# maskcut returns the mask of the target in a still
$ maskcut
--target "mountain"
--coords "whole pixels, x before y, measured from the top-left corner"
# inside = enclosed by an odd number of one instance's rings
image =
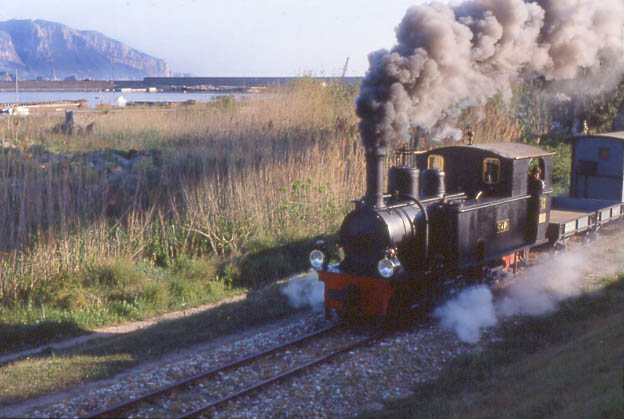
[[[0,23],[0,79],[13,79],[17,68],[20,79],[34,79],[38,78],[63,80],[67,78],[108,80],[113,77],[118,80],[129,79],[141,79],[145,77],[169,75],[169,67],[165,61],[145,54],[95,31],[80,31],[59,23],[40,20],[8,20]]]

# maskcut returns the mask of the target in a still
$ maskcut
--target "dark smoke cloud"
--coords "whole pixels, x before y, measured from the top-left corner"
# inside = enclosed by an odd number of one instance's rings
[[[624,72],[623,58],[624,0],[471,0],[453,5],[435,2],[411,7],[396,30],[398,44],[391,50],[380,50],[369,54],[370,67],[363,82],[356,102],[361,134],[366,149],[385,147],[389,140],[398,137],[407,140],[412,124],[429,129],[442,119],[453,116],[455,106],[480,105],[489,97],[500,92],[510,98],[512,84],[522,79],[540,77],[553,81],[580,80],[574,86],[585,94],[615,87]]]

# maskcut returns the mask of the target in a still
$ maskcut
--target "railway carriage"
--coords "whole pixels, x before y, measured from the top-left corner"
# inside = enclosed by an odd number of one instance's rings
[[[615,133],[586,135],[571,139],[572,149],[570,197],[601,200],[624,201],[624,132],[620,131]]]

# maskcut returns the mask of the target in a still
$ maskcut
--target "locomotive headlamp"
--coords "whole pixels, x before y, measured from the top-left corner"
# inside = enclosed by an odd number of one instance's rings
[[[378,263],[377,267],[378,271],[382,277],[387,278],[389,278],[393,276],[395,272],[396,268],[396,263],[390,259],[386,258],[381,259]]]
[[[322,251],[317,249],[311,252],[309,257],[310,263],[313,269],[318,270],[322,269],[325,263],[326,256],[325,255]]]
[[[328,259],[327,257],[328,253],[326,243],[323,239],[318,239],[315,244],[316,250],[312,251],[309,258],[311,266],[316,270],[320,270],[326,267],[328,263]]]
[[[377,267],[378,271],[382,277],[387,278],[392,277],[395,273],[399,265],[399,262],[396,257],[396,249],[388,248],[385,253],[385,257],[379,261]]]

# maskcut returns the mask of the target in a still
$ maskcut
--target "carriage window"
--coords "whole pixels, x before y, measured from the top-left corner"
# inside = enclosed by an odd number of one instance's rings
[[[428,169],[438,169],[442,171],[444,170],[444,159],[442,156],[436,155],[430,155],[428,158],[428,166],[427,164]]]
[[[493,158],[486,158],[483,162],[483,181],[487,184],[495,184],[499,183],[500,175],[500,160]]]

